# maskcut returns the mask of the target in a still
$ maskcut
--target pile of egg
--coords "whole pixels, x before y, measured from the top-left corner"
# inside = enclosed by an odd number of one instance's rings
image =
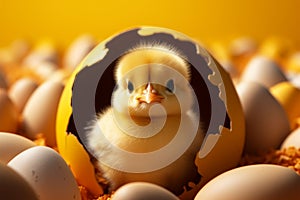
[[[42,41],[32,46],[27,41],[19,40],[8,46],[0,48],[0,199],[37,199],[46,200],[60,199],[64,200],[79,199],[85,200],[100,199],[126,200],[153,199],[179,200],[176,196],[165,189],[153,184],[138,182],[124,185],[112,194],[99,197],[92,197],[86,189],[78,185],[75,178],[68,165],[56,150],[55,126],[58,104],[66,81],[71,73],[88,52],[96,45],[97,41],[91,35],[84,35],[77,38],[65,51],[60,51],[52,42]],[[272,199],[298,199],[300,191],[300,119],[300,52],[292,43],[281,38],[269,38],[259,43],[251,38],[238,38],[226,45],[216,42],[208,44],[206,47],[228,72],[232,78],[241,101],[246,121],[246,138],[243,158],[240,165],[214,178],[203,187],[196,196],[194,200],[241,199],[247,200]]]

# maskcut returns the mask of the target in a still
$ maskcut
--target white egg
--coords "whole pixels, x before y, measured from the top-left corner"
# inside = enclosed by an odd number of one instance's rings
[[[33,92],[38,86],[38,84],[33,79],[27,78],[22,78],[17,81],[10,87],[9,92],[9,96],[20,112],[22,111],[29,98]]]
[[[288,135],[288,136],[284,141],[281,146],[282,150],[284,148],[293,147],[300,148],[300,127],[298,127],[298,128]]]
[[[287,81],[287,79],[284,74],[279,65],[273,60],[266,57],[261,56],[257,56],[252,59],[249,62],[246,66],[244,71],[241,77],[242,80],[247,81],[251,81],[259,83],[263,85],[268,88],[280,82]]]
[[[113,195],[112,200],[179,200],[179,198],[177,197],[169,191],[162,187],[151,183],[143,182],[132,182],[134,183],[129,183],[119,188]]]
[[[43,133],[46,139],[46,143],[51,146],[55,146],[56,142],[55,129],[56,117],[57,109],[62,91],[63,91],[64,86],[62,83],[54,81],[46,81],[36,89],[30,97],[23,111],[23,116],[22,129],[26,137],[33,139],[35,139],[39,133]]]
[[[52,149],[48,147],[41,146],[37,146],[26,150],[22,152],[12,159],[12,160],[7,164],[22,176],[29,184],[34,190],[40,200],[80,200],[81,198],[79,190],[77,184],[73,175],[68,166],[63,159],[57,152]]]
[[[69,47],[66,52],[66,54],[63,61],[64,67],[71,69],[69,70],[74,70],[77,66],[88,53],[95,47],[96,43],[95,39],[90,35],[85,34],[87,35],[82,35],[75,40],[73,42]]]
[[[22,136],[12,133],[10,133],[0,132],[0,160],[1,162],[6,164],[13,158],[18,154],[27,149],[33,147],[37,145],[32,141]]]
[[[37,195],[34,191],[32,187],[27,183],[27,181],[22,178],[19,174],[9,167],[5,165],[6,164],[0,162],[0,199],[3,200],[38,200]]]
[[[199,192],[196,196],[194,200],[272,200],[298,200],[300,195],[300,176],[294,171],[286,167],[268,164],[259,164],[255,165],[251,165],[237,168],[226,172],[218,176],[206,184]]]
[[[244,113],[246,121],[246,134],[245,147],[244,149],[245,153],[253,154],[262,153],[272,149],[278,148],[282,142],[289,133],[290,129],[289,121],[284,109],[276,99],[272,95],[267,88],[257,83],[253,82],[241,82],[237,87],[237,91],[240,98]]]

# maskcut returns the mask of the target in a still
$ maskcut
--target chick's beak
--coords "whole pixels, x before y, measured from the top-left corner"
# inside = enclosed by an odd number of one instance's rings
[[[141,95],[137,96],[136,98],[139,102],[140,103],[148,103],[148,104],[156,102],[158,103],[162,103],[161,102],[164,98],[163,96],[159,94],[157,90],[156,91],[151,83],[148,83],[146,86],[146,87],[143,91]]]

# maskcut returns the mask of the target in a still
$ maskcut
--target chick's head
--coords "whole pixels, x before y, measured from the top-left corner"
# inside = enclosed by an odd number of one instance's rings
[[[192,90],[189,83],[190,77],[190,66],[182,57],[167,50],[147,48],[149,49],[139,49],[128,53],[121,57],[115,69],[115,76],[117,83],[117,88],[114,92],[113,97],[113,106],[119,113],[130,113],[131,116],[144,117],[148,117],[150,109],[153,105],[161,105],[165,109],[153,109],[151,115],[156,117],[170,115],[179,115],[191,109],[193,103],[192,94]]]

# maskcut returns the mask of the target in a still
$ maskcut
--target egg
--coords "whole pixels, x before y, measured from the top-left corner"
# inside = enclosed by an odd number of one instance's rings
[[[294,53],[288,58],[287,65],[287,70],[295,73],[300,73],[300,51],[298,51]]]
[[[71,70],[74,70],[77,66],[88,53],[95,47],[96,43],[95,39],[90,35],[86,34],[84,34],[75,39],[66,51],[65,56],[64,54],[63,66]]]
[[[8,84],[5,76],[4,73],[2,73],[1,69],[0,71],[0,88],[5,89],[9,88],[8,87]],[[1,64],[0,66],[1,68]]]
[[[22,136],[12,133],[10,133],[0,132],[0,160],[1,162],[6,164],[7,163],[18,154],[23,151],[29,148],[36,146],[36,144],[32,141]]]
[[[245,68],[240,78],[244,81],[251,81],[259,83],[263,85],[268,88],[280,82],[287,81],[287,79],[285,75],[281,69],[281,66],[271,59],[263,56],[254,56],[249,62],[245,67]]]
[[[8,93],[10,98],[20,112],[22,112],[24,107],[27,102],[27,101],[33,92],[38,86],[38,84],[33,79],[27,78],[22,78],[15,82],[10,88]]]
[[[71,171],[68,166],[58,153],[52,149],[48,147],[41,146],[37,146],[26,150],[22,152],[12,159],[7,165],[12,168],[24,178],[34,190],[40,200],[80,200],[81,198],[79,190],[76,182]]]
[[[119,188],[113,195],[111,199],[114,200],[145,200],[143,199],[152,200],[179,200],[179,198],[177,197],[169,191],[164,188],[157,185],[145,182],[132,182],[134,183],[129,183]]]
[[[7,200],[22,200],[20,199],[29,200],[38,200],[37,194],[35,193],[33,189],[27,182],[27,181],[22,178],[19,174],[9,167],[4,164],[4,163],[0,162],[0,199]]]
[[[48,39],[44,39],[39,41],[38,42],[29,54],[28,53],[24,59],[23,59],[21,64],[26,67],[28,67],[32,69],[34,69],[38,67],[40,63],[46,62],[50,62],[56,64],[58,64],[58,53],[55,44],[52,40]]]
[[[56,118],[57,109],[61,94],[63,90],[64,86],[62,83],[54,81],[46,81],[35,90],[30,97],[27,102],[22,113],[23,117],[22,126],[22,131],[25,136],[31,139],[35,139],[39,133],[43,133],[46,139],[46,143],[51,146],[55,146],[56,144],[55,128]]]
[[[256,165],[252,165],[236,168],[226,172],[218,176],[205,185],[199,192],[195,198],[195,200],[264,200],[268,199],[277,200],[283,200],[287,199],[291,200],[295,200],[299,199],[300,191],[300,176],[296,172],[289,168],[276,165],[266,164],[258,164]]]
[[[289,119],[291,129],[293,130],[297,125],[296,119],[300,117],[300,103],[299,105],[300,99],[300,88],[297,87],[293,84],[289,82],[283,82],[277,84],[270,88],[271,93],[283,107]]]
[[[289,56],[294,49],[294,45],[291,40],[287,39],[287,38],[271,36],[271,37],[266,38],[261,44],[259,48],[259,53],[261,54],[277,61],[283,63],[286,58],[289,57]]]
[[[16,132],[18,127],[19,118],[19,114],[16,107],[11,100],[8,95],[6,91],[2,89],[0,89],[0,131],[7,132]]]
[[[103,190],[95,178],[95,169],[83,140],[80,137],[82,130],[86,130],[87,124],[83,116],[92,116],[89,112],[107,106],[111,101],[111,93],[114,88],[114,76],[113,63],[122,55],[137,44],[151,43],[154,39],[171,46],[177,48],[185,54],[192,61],[194,78],[191,84],[195,89],[201,99],[200,103],[203,119],[210,128],[203,144],[199,144],[199,154],[195,158],[195,163],[191,162],[191,165],[195,165],[198,169],[196,173],[201,176],[201,180],[197,181],[193,184],[186,183],[191,187],[180,195],[180,199],[192,199],[198,190],[208,181],[215,176],[237,165],[240,160],[243,149],[245,136],[244,117],[240,102],[230,76],[225,70],[207,51],[185,35],[172,30],[156,27],[138,27],[115,35],[105,40],[95,47],[81,62],[76,68],[69,79],[63,92],[59,105],[56,128],[57,140],[57,144],[59,151],[70,167],[79,183],[84,186],[95,195],[103,194]],[[79,102],[86,102],[79,107],[74,106],[75,101],[75,97],[82,98]],[[176,183],[181,187],[184,183]],[[85,111],[79,113],[79,108]],[[102,92],[96,92],[97,88]],[[143,162],[138,159],[136,162]],[[81,90],[77,88],[82,86]]]
[[[271,149],[278,148],[284,139],[289,133],[290,129],[288,118],[283,108],[280,104],[272,95],[267,88],[257,83],[253,82],[241,82],[237,87],[237,89],[242,105],[246,121],[246,136],[245,147],[244,152],[250,154],[257,154],[265,152]]]
[[[299,127],[293,131],[293,132],[289,134],[283,142],[281,146],[281,149],[285,148],[292,147],[300,148],[300,127]]]
[[[231,59],[235,66],[237,66],[239,72],[240,74],[243,70],[245,66],[258,50],[258,45],[256,41],[253,38],[249,37],[238,37],[240,38],[235,38],[235,39],[231,41],[229,48],[228,48],[230,53]]]

